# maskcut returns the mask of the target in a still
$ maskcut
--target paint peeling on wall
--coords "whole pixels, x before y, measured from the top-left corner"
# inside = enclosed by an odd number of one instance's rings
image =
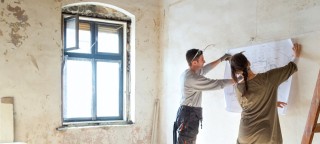
[[[308,0],[304,1],[298,1],[295,3],[294,4],[294,5],[298,11],[308,9],[312,7],[318,6],[320,3],[319,1],[315,0]]]
[[[133,142],[132,140],[132,144],[150,144],[151,142],[151,129],[143,129],[140,127],[136,127],[134,128],[133,128],[131,132],[133,136],[134,136],[139,133],[140,134],[139,137],[134,137]]]
[[[104,131],[100,129],[95,130],[91,129],[77,129],[72,131],[67,131],[63,132],[63,138],[62,143],[66,144],[70,144],[77,143],[75,144],[82,143],[89,143],[96,144],[111,143],[116,143],[114,142],[113,142],[112,137],[114,137],[115,133],[115,131],[114,130],[108,131]],[[81,137],[79,137],[79,135],[84,135]],[[95,132],[98,131],[98,133]],[[94,136],[94,137],[92,136],[93,134]]]
[[[16,46],[16,47],[20,47],[25,39],[29,38],[28,37],[26,33],[27,28],[31,26],[30,25],[28,22],[28,15],[25,14],[25,10],[18,6],[11,6],[9,3],[7,6],[7,9],[3,9],[3,11],[1,11],[0,23],[5,23],[9,28],[10,29],[7,34],[8,34],[10,38],[9,42]],[[0,36],[2,36],[6,34],[6,33],[1,31]],[[20,2],[15,2],[15,4],[20,4]],[[16,17],[14,18],[16,19],[12,19],[12,16]]]
[[[19,7],[18,6],[14,7],[13,7],[9,5],[8,4],[7,9],[11,12],[12,12],[15,17],[20,21],[22,22],[26,22],[28,20],[28,16],[26,15],[24,15],[25,10],[23,10]]]
[[[123,13],[120,12],[111,8],[95,5],[87,4],[89,5],[83,5],[73,6],[67,7],[62,9],[62,12],[68,14],[78,14],[84,16],[100,18],[117,20],[126,21],[131,21],[131,18]]]
[[[55,129],[61,125],[61,91],[60,82],[61,74],[59,70],[61,66],[62,45],[61,38],[61,23],[60,16],[63,4],[58,3],[60,0],[33,0],[31,1],[21,0],[21,4],[15,3],[16,0],[3,0],[4,4],[0,2],[0,28],[3,34],[0,38],[0,51],[1,57],[0,62],[1,66],[6,68],[1,73],[2,87],[5,93],[12,93],[20,102],[16,108],[16,128],[15,139],[31,144],[136,144],[150,144],[152,124],[150,120],[152,116],[152,105],[145,105],[142,103],[151,103],[154,98],[144,89],[156,89],[158,84],[151,80],[158,78],[158,74],[147,71],[147,67],[151,69],[158,65],[156,60],[152,59],[147,61],[143,61],[146,57],[160,57],[157,52],[158,46],[154,41],[158,41],[157,36],[152,29],[154,25],[153,18],[157,21],[159,15],[157,11],[159,1],[153,0],[147,2],[124,0],[126,1],[108,2],[102,2],[106,4],[114,3],[117,8],[126,8],[130,14],[139,8],[141,13],[145,13],[138,24],[134,25],[136,36],[132,41],[142,41],[148,39],[149,43],[141,45],[139,49],[131,47],[137,53],[137,69],[145,68],[144,72],[138,71],[139,75],[136,79],[144,85],[143,89],[137,88],[135,94],[140,95],[135,100],[136,104],[135,109],[140,113],[134,113],[137,123],[129,126],[109,126],[101,128],[91,127],[80,129],[69,129],[65,131],[58,131]],[[106,10],[98,8],[99,13],[112,16],[114,14],[108,13],[104,13],[104,11],[113,12],[112,10]],[[73,1],[67,0],[61,0],[64,3],[77,3],[81,4],[80,0]],[[140,127],[140,132],[132,132],[134,127]],[[17,38],[15,42],[16,46],[12,43],[11,36]],[[144,81],[146,75],[149,81]],[[149,29],[142,29],[145,25]],[[32,4],[36,3],[39,7]],[[83,10],[84,13],[89,11]]]
[[[20,4],[21,4],[21,0],[19,0],[13,3]]]

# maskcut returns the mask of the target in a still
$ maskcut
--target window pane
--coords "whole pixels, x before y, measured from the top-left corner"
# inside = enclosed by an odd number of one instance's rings
[[[98,52],[115,53],[119,53],[119,35],[117,29],[110,27],[103,26],[99,26],[98,33]]]
[[[120,65],[119,63],[103,62],[99,61],[101,62],[97,62],[97,116],[100,117],[115,116],[119,116],[119,69]]]
[[[72,52],[83,53],[91,53],[91,39],[90,24],[88,23],[79,23],[79,49],[73,50],[72,51]]]
[[[76,48],[77,46],[77,40],[76,42],[77,36],[76,32],[77,28],[77,22],[76,18],[71,18],[66,20],[66,48]]]
[[[90,60],[83,60],[78,59],[76,60],[72,59],[74,60],[66,60],[66,66],[67,66],[65,74],[66,90],[66,96],[64,100],[64,118],[72,118],[87,117],[91,117],[92,115],[92,65]]]

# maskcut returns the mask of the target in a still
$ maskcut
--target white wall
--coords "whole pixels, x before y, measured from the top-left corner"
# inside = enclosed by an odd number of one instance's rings
[[[150,144],[151,138],[153,111],[153,105],[158,93],[158,86],[159,40],[159,2],[155,0],[142,1],[136,0],[90,0],[90,2],[96,2],[110,4],[123,9],[134,15],[136,19],[136,37],[135,41],[136,53],[136,108],[136,124],[131,126],[78,129],[59,131],[55,129],[61,125],[61,52],[62,48],[61,33],[61,8],[65,5],[80,2],[89,2],[84,0],[0,0],[0,7],[0,97],[7,96],[12,96],[15,100],[14,110],[15,126],[15,140],[26,142],[29,144],[100,144]]]
[[[160,122],[160,139],[159,144],[172,143],[172,126],[180,100],[179,78],[181,73],[188,67],[185,58],[185,52],[191,48],[203,48],[207,45],[212,43],[216,44],[216,48],[208,48],[204,54],[207,62],[214,60],[220,57],[227,49],[240,47],[277,40],[292,38],[303,45],[303,48],[300,60],[298,64],[299,71],[294,76],[287,114],[284,116],[280,116],[281,127],[283,135],[284,144],[300,144],[311,102],[320,65],[320,24],[320,18],[318,15],[320,12],[320,0],[305,1],[301,0],[280,1],[274,0],[260,0],[216,1],[199,0],[195,1],[189,0],[164,0],[162,4],[162,9],[161,16],[164,21],[161,46],[162,66],[163,70],[162,77],[163,82],[161,94],[162,100]],[[225,103],[223,91],[218,91],[203,92],[203,127],[200,131],[197,142],[201,144],[231,144],[235,143],[237,138],[240,115],[235,113],[225,112],[224,107]],[[208,74],[208,77],[216,79],[223,78],[224,70],[224,64],[220,64],[215,70]],[[316,134],[314,138],[314,143],[320,143],[320,136]]]

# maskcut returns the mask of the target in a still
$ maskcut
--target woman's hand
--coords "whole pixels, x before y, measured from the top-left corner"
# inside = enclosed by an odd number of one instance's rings
[[[287,103],[279,101],[277,103],[277,107],[282,108],[287,105]]]

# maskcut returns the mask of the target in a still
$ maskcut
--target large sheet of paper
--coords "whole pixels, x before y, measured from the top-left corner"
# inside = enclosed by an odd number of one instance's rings
[[[287,64],[293,57],[293,53],[292,49],[293,45],[291,39],[284,40],[272,42],[256,45],[251,46],[231,49],[226,52],[230,54],[235,54],[244,51],[243,53],[248,59],[251,63],[251,68],[254,73],[260,73],[265,72],[271,69],[283,66]],[[242,112],[241,108],[237,100],[233,86],[229,86],[224,88],[226,104],[226,110],[232,112]],[[287,104],[291,85],[291,77],[279,86],[278,91],[278,101],[286,102]],[[224,77],[230,79],[231,77],[231,73],[230,64],[226,62],[225,73]],[[279,114],[285,114],[286,110],[287,110],[287,106],[283,108],[278,108]]]

